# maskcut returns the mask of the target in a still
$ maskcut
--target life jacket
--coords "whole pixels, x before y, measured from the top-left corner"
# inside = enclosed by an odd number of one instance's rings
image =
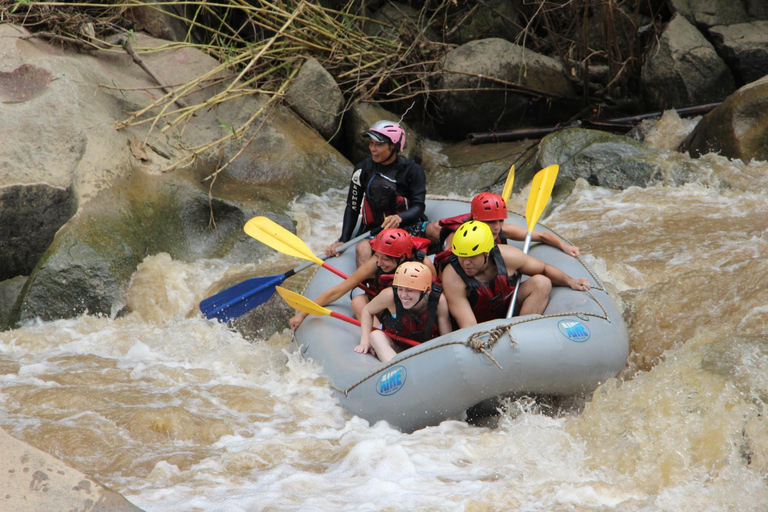
[[[373,172],[373,164],[372,160],[366,160],[361,174],[367,176],[372,173],[364,187],[364,193],[362,207],[362,225],[381,225],[386,216],[406,211],[409,207],[407,198],[397,193],[397,177],[404,168],[398,157],[392,164],[395,169],[395,179],[378,172]]]
[[[503,317],[506,313],[515,289],[514,276],[509,276],[502,256],[498,246],[494,246],[489,255],[490,259],[496,265],[497,274],[491,283],[482,282],[473,277],[467,276],[454,254],[447,260],[463,281],[466,287],[468,301],[475,315],[476,321],[479,323]]]
[[[404,308],[397,292],[393,294],[395,305],[395,315],[390,315],[388,309],[382,319],[382,325],[385,332],[401,336],[422,343],[439,336],[439,324],[437,320],[437,311],[440,297],[442,293],[442,287],[434,282],[427,298],[427,309],[419,315],[415,314]]]
[[[365,280],[364,284],[373,291],[375,295],[377,295],[386,288],[392,286],[394,275],[394,270],[391,272],[384,272],[381,267],[377,266],[374,278]],[[404,259],[403,262],[408,261],[412,261],[423,262],[426,256],[425,253],[419,250],[414,250],[412,257]]]

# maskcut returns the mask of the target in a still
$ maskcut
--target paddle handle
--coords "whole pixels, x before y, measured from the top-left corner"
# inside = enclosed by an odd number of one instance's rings
[[[518,274],[517,278],[514,292],[505,318],[511,318],[513,314],[520,285],[521,285],[521,274]],[[530,231],[526,233],[523,251],[524,254],[527,254],[529,249],[532,236],[532,232]]]
[[[350,323],[361,327],[360,321],[351,317],[338,313],[332,310],[329,314],[333,317]],[[392,338],[409,345],[414,346],[418,346],[420,343],[398,335],[386,332],[386,335]],[[378,330],[383,330],[378,328],[374,328]]]
[[[341,271],[331,266],[326,263],[322,263],[322,267],[326,269],[340,277],[346,280],[349,276]],[[363,290],[372,297],[375,296],[375,292],[366,286],[361,283],[356,286]]]

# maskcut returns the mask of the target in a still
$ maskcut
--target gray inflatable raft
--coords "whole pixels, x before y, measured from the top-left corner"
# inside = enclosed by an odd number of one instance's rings
[[[588,293],[554,286],[545,314],[495,320],[453,332],[402,352],[385,364],[370,354],[360,355],[353,350],[360,340],[359,327],[329,316],[309,316],[295,333],[299,349],[305,357],[320,363],[342,406],[351,413],[372,422],[386,420],[390,425],[409,432],[450,419],[462,419],[467,408],[499,395],[520,393],[561,396],[590,392],[607,379],[616,376],[626,363],[629,345],[627,331],[619,311],[597,276],[584,262],[548,245],[532,243],[528,254],[559,268],[571,276],[588,278],[592,288]],[[464,201],[428,199],[426,212],[430,219],[438,219],[469,212],[470,205]],[[319,267],[303,294],[313,300],[325,290],[339,282],[339,277]],[[354,250],[348,250],[340,257],[327,260],[329,264],[351,275],[355,268]],[[353,316],[348,295],[327,307],[344,315]],[[511,213],[507,221],[525,227],[525,218]],[[522,249],[523,242],[509,242]],[[537,224],[536,230],[549,230]]]

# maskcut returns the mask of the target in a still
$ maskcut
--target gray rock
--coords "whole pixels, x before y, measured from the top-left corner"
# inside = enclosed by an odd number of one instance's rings
[[[578,129],[567,129],[547,135],[539,144],[538,163],[541,168],[554,164],[560,164],[558,180],[583,178],[593,186],[600,186],[616,189],[625,189],[632,186],[645,187],[654,183],[667,182],[682,184],[692,179],[689,170],[683,166],[674,166],[672,171],[659,151],[645,146],[631,138],[592,130]]]
[[[510,41],[514,41],[521,31],[521,27],[525,27],[525,21],[520,19],[519,12],[523,5],[522,0],[488,0],[474,5],[467,13],[467,17],[461,20],[458,26],[449,30],[446,35],[449,41],[463,44],[474,40],[486,38],[501,38]]]
[[[331,75],[322,66],[317,60],[310,58],[305,61],[296,77],[288,88],[285,98],[288,106],[314,128],[327,140],[333,139],[339,133],[344,104],[344,97],[339,87]]]
[[[10,326],[10,318],[11,312],[18,299],[27,280],[27,276],[19,276],[0,282],[0,330]]]
[[[3,470],[0,474],[0,487],[3,493],[3,510],[11,511],[42,512],[61,510],[103,512],[142,512],[139,508],[132,504],[120,494],[105,487],[98,482],[44,452],[8,435],[4,430],[0,429],[0,451],[3,455]]]
[[[442,128],[446,137],[456,140],[465,137],[468,133],[508,129],[552,121],[553,109],[563,100],[574,97],[574,92],[563,66],[556,60],[536,53],[502,39],[493,38],[469,42],[451,51],[443,58],[437,86],[442,92],[434,93],[438,104]],[[506,83],[519,85],[530,90],[539,91],[540,95],[524,93],[509,87]],[[562,116],[564,111],[558,110],[557,115]]]
[[[728,25],[747,22],[751,21],[743,0],[670,0],[670,7],[672,11],[685,17],[689,22],[698,26],[702,26],[709,27],[717,25]],[[759,2],[761,0],[751,0]]]
[[[716,26],[709,29],[712,41],[717,51],[729,65],[740,82],[746,84],[768,75],[768,21],[755,21],[755,22],[725,26]]]
[[[676,14],[664,30],[657,46],[651,49],[642,70],[643,91],[649,108],[658,110],[698,105],[721,101],[735,90],[735,82],[731,72],[716,52],[714,48],[695,27],[682,16]]]
[[[768,90],[768,76],[741,88],[703,118],[683,144],[682,149],[689,152],[693,157],[712,152],[716,152],[728,157],[741,159],[745,162],[754,159],[768,161]]]
[[[202,258],[223,258],[239,263],[256,260],[270,253],[271,249],[243,234],[242,227],[246,220],[257,213],[238,204],[221,200],[210,200],[207,194],[192,185],[174,180],[169,175],[147,176],[137,172],[125,183],[103,192],[83,206],[75,217],[58,232],[52,244],[34,269],[10,318],[11,323],[38,318],[50,320],[84,314],[116,316],[124,309],[126,300],[125,291],[137,266],[146,256],[163,252],[178,260],[191,261]],[[217,220],[215,230],[209,223],[211,217]],[[281,216],[282,223],[292,225],[287,218]]]
[[[415,38],[421,38],[429,40],[437,40],[437,36],[431,28],[425,24],[418,11],[408,5],[399,2],[387,1],[384,5],[371,15],[371,18],[381,23],[367,23],[365,26],[366,33],[373,36],[395,39],[402,37],[402,34],[407,33],[411,34]]]
[[[70,189],[41,184],[0,186],[0,280],[5,280],[18,275],[29,275],[38,260],[47,249],[59,228],[73,216],[76,210],[75,201]]]

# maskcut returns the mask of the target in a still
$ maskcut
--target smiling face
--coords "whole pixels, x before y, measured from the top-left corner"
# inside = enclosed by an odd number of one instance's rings
[[[385,165],[390,163],[395,160],[396,154],[393,144],[385,142],[378,142],[370,138],[369,143],[369,149],[372,159],[376,163],[383,164]]]
[[[394,272],[398,265],[400,263],[398,259],[392,257],[379,252],[375,252],[374,254],[377,260],[377,266],[382,269],[385,273],[390,273]]]
[[[417,305],[420,300],[422,295],[422,291],[414,289],[401,286],[397,286],[397,294],[402,304],[405,309],[410,309]]]
[[[466,274],[468,276],[472,277],[477,275],[485,269],[488,253],[482,253],[477,255],[469,257],[458,257],[459,263]]]

